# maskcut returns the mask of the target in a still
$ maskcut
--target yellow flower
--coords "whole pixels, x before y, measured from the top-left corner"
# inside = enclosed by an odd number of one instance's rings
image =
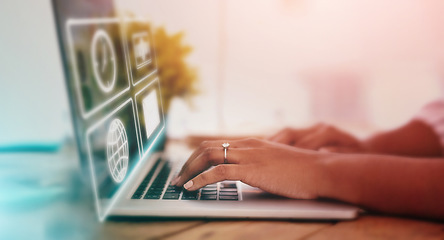
[[[161,91],[163,103],[166,112],[168,111],[171,101],[175,97],[183,98],[189,102],[190,98],[191,97],[198,93],[196,85],[197,81],[198,81],[196,69],[191,67],[186,63],[185,59],[192,52],[192,47],[183,43],[184,32],[175,33],[175,34],[169,36],[163,27],[155,28],[153,35],[154,39],[154,50],[156,55],[157,61],[158,74],[161,85]]]

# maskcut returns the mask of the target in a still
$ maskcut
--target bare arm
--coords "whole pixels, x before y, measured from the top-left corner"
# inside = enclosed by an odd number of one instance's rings
[[[444,159],[429,159],[409,158],[393,156],[342,154],[333,154],[322,159],[324,176],[320,182],[318,196],[328,197],[359,205],[371,210],[392,214],[444,219]]]
[[[430,126],[423,122],[418,120],[413,120],[396,129],[379,133],[365,140],[361,140],[333,126],[325,124],[318,124],[306,129],[301,129],[285,128],[273,136],[271,136],[268,140],[307,149],[316,150],[327,150],[331,152],[387,154],[396,155],[422,157],[438,157],[442,156],[442,149],[438,138]]]
[[[413,120],[408,123],[396,129],[390,131],[379,133],[363,141],[363,145],[367,152],[372,153],[389,154],[396,155],[426,157],[438,157],[442,156],[442,149],[438,137],[428,125],[421,121]]]
[[[392,214],[444,219],[444,159],[416,158],[409,158],[390,155],[325,153],[297,148],[281,144],[254,139],[232,141],[228,154],[228,164],[224,164],[224,157],[221,145],[223,141],[204,142],[190,157],[173,183],[179,186],[184,186],[187,190],[194,191],[208,184],[226,180],[238,180],[271,193],[293,198],[313,199],[320,197],[326,197],[340,200],[361,206],[367,209]]]

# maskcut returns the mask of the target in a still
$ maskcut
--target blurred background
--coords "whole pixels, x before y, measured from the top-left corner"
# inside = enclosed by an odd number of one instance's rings
[[[175,77],[186,81],[184,90],[169,95],[168,134],[170,138],[182,139],[188,136],[249,135],[260,136],[270,134],[285,126],[304,127],[321,121],[330,122],[362,136],[372,131],[396,127],[412,118],[423,105],[444,95],[444,2],[439,0],[414,1],[410,0],[375,1],[353,0],[332,1],[322,0],[213,0],[172,0],[164,1],[142,0],[115,0],[116,6],[120,14],[146,17],[158,31],[156,39],[170,39],[173,45],[159,46],[164,49],[183,49],[177,56],[190,75],[180,72]],[[31,1],[3,0],[0,9],[0,108],[2,112],[0,120],[0,165],[0,215],[16,217],[0,218],[3,231],[15,221],[23,221],[22,213],[52,204],[58,195],[68,199],[85,199],[84,195],[70,192],[75,176],[79,169],[74,149],[64,146],[72,141],[72,132],[62,66],[51,4],[49,0]],[[41,221],[28,230],[56,238],[81,222],[73,218],[66,222],[52,219],[50,223]],[[37,159],[32,154],[26,162],[15,153],[44,151]],[[68,151],[73,159],[59,158],[44,154],[59,151]],[[39,181],[48,171],[60,173],[52,180]],[[28,217],[29,222],[42,220],[41,215]],[[54,211],[59,214],[69,208],[61,206]],[[164,80],[163,89],[169,89],[168,81]],[[0,238],[9,237],[8,233],[0,232]],[[175,59],[175,51],[169,53],[170,58]],[[85,232],[94,231],[83,225]],[[94,211],[91,205],[88,212]]]
[[[246,0],[240,1],[225,0],[215,1],[196,0],[188,1],[116,0],[118,11],[148,18],[155,27],[162,28],[170,35],[182,33],[181,44],[192,48],[184,61],[196,73],[198,93],[185,101],[181,98],[173,99],[168,116],[170,137],[180,138],[192,134],[234,134],[238,135],[267,134],[287,125],[299,127],[322,121],[332,122],[342,126],[375,129],[394,127],[408,120],[427,102],[442,96],[444,72],[444,3],[438,0],[418,1],[366,1],[362,0],[322,1],[287,0],[261,1]],[[65,135],[70,125],[63,77],[50,2],[25,2],[6,1],[2,8],[0,48],[0,70],[2,82],[0,97],[3,114],[0,140],[6,143],[28,137],[30,142],[43,136],[51,141]]]
[[[145,1],[131,0],[117,2],[122,8],[140,15],[147,15],[156,26],[164,26],[169,33],[184,31],[184,41],[194,49],[186,60],[197,68],[200,93],[192,99],[194,108],[189,108],[178,101],[171,106],[169,134],[180,137],[189,134],[267,134],[286,125],[302,127],[322,120],[355,129],[376,129],[396,127],[409,119],[426,103],[441,96],[444,85],[444,17],[441,13],[444,8],[442,1],[336,1],[307,1],[299,0],[255,1],[251,0],[237,1]]]

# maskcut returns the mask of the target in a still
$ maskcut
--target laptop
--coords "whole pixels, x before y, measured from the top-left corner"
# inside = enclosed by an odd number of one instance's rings
[[[151,21],[133,16],[117,16],[113,0],[79,0],[75,1],[53,0],[53,4],[60,48],[78,150],[82,166],[88,170],[93,191],[98,218],[103,221],[111,216],[131,216],[194,218],[247,218],[280,219],[351,219],[357,217],[359,208],[333,201],[295,200],[272,195],[238,181],[226,181],[206,186],[198,191],[188,192],[182,188],[171,185],[171,181],[189,155],[189,151],[177,151],[174,158],[159,150],[159,144],[165,136],[165,118],[162,105],[162,87],[158,73]]]

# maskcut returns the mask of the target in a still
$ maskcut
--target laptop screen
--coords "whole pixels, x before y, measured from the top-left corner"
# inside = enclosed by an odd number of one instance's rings
[[[72,117],[81,160],[90,172],[99,218],[104,219],[118,196],[130,175],[142,160],[147,159],[155,142],[163,131],[165,126],[160,93],[160,86],[157,74],[156,62],[149,22],[137,18],[117,17],[112,0],[79,0],[75,1],[53,0],[60,46],[65,72],[66,83],[70,100]]]

